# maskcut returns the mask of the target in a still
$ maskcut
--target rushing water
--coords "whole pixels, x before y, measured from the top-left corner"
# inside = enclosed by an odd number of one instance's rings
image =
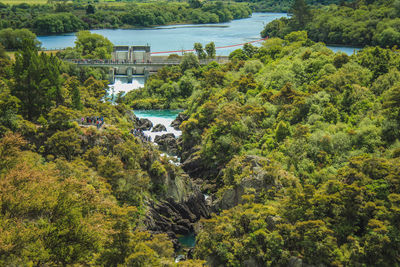
[[[158,124],[162,124],[166,127],[167,131],[162,132],[158,132],[144,131],[144,133],[148,136],[150,136],[152,141],[154,140],[155,136],[160,135],[162,135],[168,133],[172,133],[176,136],[174,137],[178,137],[181,135],[181,131],[178,131],[174,129],[174,128],[170,126],[171,123],[182,110],[134,110],[135,115],[139,118],[146,118],[150,120],[153,124],[153,126],[157,125]]]
[[[204,45],[209,42],[213,41],[217,47],[247,42],[260,39],[260,33],[266,24],[273,20],[287,15],[284,13],[253,13],[252,17],[233,21],[225,23],[196,25],[191,24],[187,25],[182,25],[162,26],[154,28],[132,29],[110,29],[94,30],[90,31],[107,37],[114,45],[150,45],[153,52],[178,50],[187,49],[192,49],[195,42],[199,42]],[[57,49],[74,46],[75,38],[75,34],[67,34],[47,36],[39,36],[38,38],[44,48],[51,49]],[[227,55],[239,47],[234,47],[218,50],[216,55]]]
[[[129,81],[127,76],[116,76],[115,79],[114,83],[109,85],[108,95],[111,99],[111,101],[115,101],[115,100],[119,93],[123,93],[121,94],[123,95],[132,90],[140,88],[144,86],[145,80],[144,76],[138,76],[133,76],[133,80]]]

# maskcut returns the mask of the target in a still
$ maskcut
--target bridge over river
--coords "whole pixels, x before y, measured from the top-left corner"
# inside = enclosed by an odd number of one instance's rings
[[[84,59],[76,60],[74,59],[64,60],[73,63],[80,67],[101,67],[110,68],[109,73],[110,77],[110,81],[113,82],[115,75],[126,75],[130,78],[134,75],[144,75],[146,78],[150,75],[156,73],[160,69],[165,66],[170,66],[179,65],[181,62],[181,60],[172,59],[168,59],[162,56],[153,56],[147,61],[137,62],[133,61],[110,59],[98,59],[94,60],[90,59]],[[229,58],[225,56],[221,56],[214,59],[207,59],[199,60],[200,65],[206,65],[214,61],[220,64],[229,62]]]
[[[155,56],[151,55],[149,46],[115,46],[112,55],[112,59],[71,59],[66,61],[73,63],[80,67],[100,67],[109,68],[109,80],[113,83],[116,75],[126,75],[130,81],[134,75],[144,75],[146,80],[150,74],[155,73],[164,66],[168,66],[179,65],[181,62],[181,58],[177,57],[171,58],[167,56]],[[205,59],[199,60],[200,65],[206,65],[213,61],[220,63],[227,63],[230,59],[226,56],[219,56],[214,59]]]

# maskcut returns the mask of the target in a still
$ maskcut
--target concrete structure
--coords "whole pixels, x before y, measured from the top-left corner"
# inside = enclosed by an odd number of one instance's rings
[[[150,53],[150,46],[115,46],[112,53],[112,60],[115,60],[119,62],[133,63],[137,62],[138,63],[142,63],[150,61],[151,58]]]
[[[150,46],[115,46],[112,53],[112,59],[99,59],[67,60],[69,61],[78,65],[78,66],[99,67],[106,67],[110,68],[109,73],[109,79],[111,83],[114,83],[115,75],[123,75],[128,77],[128,81],[131,82],[134,75],[144,75],[146,80],[151,74],[158,72],[157,71],[165,66],[180,65],[180,58],[176,59],[170,59],[166,56],[151,56]],[[225,63],[229,61],[228,57],[218,57],[215,59],[210,59],[200,60],[199,64],[204,65],[210,63],[211,61],[215,61],[219,63]]]

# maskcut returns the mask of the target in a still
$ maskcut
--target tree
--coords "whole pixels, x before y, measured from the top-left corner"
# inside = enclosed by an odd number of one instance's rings
[[[80,110],[82,109],[81,96],[80,92],[79,83],[77,80],[74,80],[75,82],[71,84],[71,93],[72,107],[75,109]]]
[[[198,59],[205,59],[206,57],[206,55],[204,51],[201,43],[195,43],[194,45],[194,49],[196,52]]]
[[[205,47],[205,49],[207,53],[207,57],[212,59],[215,58],[216,52],[215,46],[214,42],[212,42],[208,43]]]
[[[48,151],[56,156],[64,156],[67,160],[71,160],[74,156],[80,152],[80,139],[76,130],[72,128],[66,131],[58,131],[53,135],[46,141],[46,145],[48,149]]]
[[[202,7],[202,4],[200,0],[190,0],[188,1],[191,8],[198,8]]]
[[[7,58],[7,55],[4,47],[0,42],[0,58]]]
[[[198,58],[192,53],[186,53],[183,57],[180,65],[183,71],[188,70],[186,69],[197,68],[200,66]]]
[[[86,14],[94,14],[95,12],[95,6],[91,4],[89,4],[86,9]]]
[[[252,58],[257,51],[258,50],[257,47],[254,46],[250,44],[246,43],[245,45],[244,43],[243,49],[242,47],[244,53],[248,58]]]
[[[305,0],[295,0],[288,13],[291,17],[291,21],[294,25],[295,29],[303,29],[307,22],[311,20],[312,16],[309,6],[306,4]]]
[[[23,49],[16,54],[15,63],[13,66],[13,77],[15,82],[11,92],[21,101],[21,111],[23,116],[29,119],[35,119],[42,115],[46,115],[52,106],[59,104],[62,100],[61,93],[61,87],[60,72],[59,68],[60,64],[57,58],[53,56],[48,56],[44,53],[39,54],[36,46],[33,40],[29,39],[25,39],[24,42]]]
[[[111,58],[111,54],[113,50],[113,44],[105,37],[101,35],[97,34],[93,34],[88,31],[81,31],[76,34],[77,38],[75,42],[76,48],[81,54],[84,58],[99,59],[107,59]]]
[[[287,136],[290,136],[290,129],[288,125],[288,124],[283,121],[280,121],[275,130],[275,135],[278,142],[280,142],[284,140]]]
[[[15,50],[22,49],[23,47],[23,41],[24,39],[28,39],[33,40],[35,45],[39,47],[40,43],[37,39],[36,35],[29,30],[27,29],[15,29],[8,28],[0,30],[0,42],[4,47],[6,49]]]

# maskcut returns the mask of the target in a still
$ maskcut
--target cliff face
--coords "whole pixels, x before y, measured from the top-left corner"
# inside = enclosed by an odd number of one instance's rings
[[[147,210],[144,222],[147,229],[156,233],[167,233],[169,237],[173,240],[176,249],[180,246],[177,241],[177,235],[186,235],[194,232],[194,224],[202,218],[210,218],[211,207],[207,204],[204,196],[201,192],[198,186],[194,185],[187,175],[183,174],[177,176],[171,175],[167,175],[164,183],[166,190],[165,198],[159,201],[152,200],[147,202]]]

